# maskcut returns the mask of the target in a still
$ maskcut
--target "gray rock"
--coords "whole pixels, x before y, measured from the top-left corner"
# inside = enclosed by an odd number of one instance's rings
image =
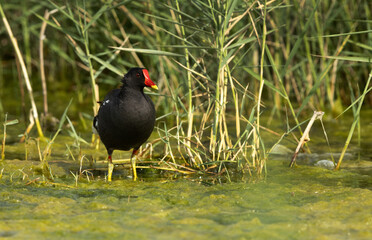
[[[315,166],[327,169],[332,170],[335,168],[335,164],[332,161],[328,160],[320,160],[318,161],[314,164]]]

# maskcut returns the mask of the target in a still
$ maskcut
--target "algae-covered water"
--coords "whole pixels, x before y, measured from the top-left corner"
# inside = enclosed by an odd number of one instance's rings
[[[145,179],[135,182],[129,179],[116,180],[109,184],[102,180],[80,181],[76,188],[72,179],[59,179],[56,184],[26,184],[21,180],[21,176],[14,177],[12,184],[6,175],[0,183],[0,236],[18,239],[76,239],[81,238],[88,239],[372,239],[372,177],[355,171],[343,170],[338,172],[306,166],[289,169],[286,162],[272,161],[268,166],[269,173],[266,179],[254,181],[241,177],[240,181],[221,184],[212,184],[208,179],[192,178],[164,179]]]
[[[298,165],[293,169],[288,168],[290,155],[272,155],[267,162],[267,175],[262,178],[250,178],[248,174],[237,174],[231,173],[229,182],[226,177],[199,175],[186,176],[146,169],[139,170],[139,181],[135,182],[131,181],[129,170],[118,165],[115,169],[112,184],[105,182],[106,165],[101,163],[91,166],[90,155],[103,159],[107,156],[102,146],[99,152],[86,146],[80,149],[85,156],[81,170],[79,160],[70,158],[71,152],[77,154],[79,150],[70,136],[62,135],[58,137],[52,148],[52,154],[49,160],[54,179],[43,177],[35,140],[31,140],[26,144],[19,144],[16,135],[10,131],[6,149],[6,160],[0,163],[0,238],[19,239],[227,239],[372,239],[372,185],[371,136],[367,133],[372,131],[371,126],[364,116],[361,149],[357,148],[354,140],[339,172],[314,166],[315,162],[322,159],[330,159],[327,145],[319,126],[315,126],[310,135],[311,154],[301,154],[298,159]],[[346,137],[348,124],[325,122],[326,127],[336,159],[339,155],[336,149],[341,149]],[[117,151],[114,159],[131,153],[124,153]],[[86,169],[77,182],[74,176]],[[295,144],[288,143],[287,148],[293,151]],[[41,149],[45,148],[45,143],[41,143]]]

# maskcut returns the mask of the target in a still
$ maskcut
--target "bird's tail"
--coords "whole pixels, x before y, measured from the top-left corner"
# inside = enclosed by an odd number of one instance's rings
[[[93,122],[92,129],[93,133],[98,135],[98,130],[99,132],[98,127],[98,118],[97,117],[98,115],[94,117]]]

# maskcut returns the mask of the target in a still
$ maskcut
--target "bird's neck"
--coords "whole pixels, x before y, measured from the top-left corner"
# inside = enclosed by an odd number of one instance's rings
[[[143,90],[144,89],[139,87],[125,86],[123,85],[120,90],[119,97],[123,97],[129,94],[137,93],[140,94],[144,94]]]

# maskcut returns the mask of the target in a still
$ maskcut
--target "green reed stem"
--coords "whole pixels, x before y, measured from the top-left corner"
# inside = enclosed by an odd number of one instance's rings
[[[362,105],[363,105],[364,99],[367,94],[371,89],[369,87],[371,81],[372,75],[372,69],[370,73],[369,72],[369,77],[366,84],[363,92],[361,96],[357,99],[358,103],[358,107],[356,112],[354,115],[354,120],[350,129],[349,132],[348,136],[343,149],[341,153],[341,155],[339,159],[336,167],[335,170],[339,170],[340,166],[345,154],[347,149],[349,145],[355,129],[360,120],[360,113]]]
[[[187,132],[186,149],[190,158],[192,162],[196,165],[196,164],[195,160],[191,151],[190,152],[191,145],[190,141],[192,136],[193,120],[194,119],[193,112],[193,105],[192,96],[193,98],[192,89],[192,80],[191,71],[187,70],[187,77],[188,97],[188,123]],[[181,24],[180,29],[181,27],[181,32],[183,40],[185,41],[182,41],[183,46],[186,46],[186,36],[184,27],[182,21],[182,15],[180,14],[177,16],[179,17],[179,21]],[[186,64],[187,69],[189,69],[190,69],[190,65],[189,52],[187,47],[184,48],[184,53]],[[181,10],[180,9],[178,0],[176,0],[176,7],[179,12]]]
[[[261,172],[263,167],[264,167],[265,161],[262,157],[259,150],[260,148],[260,125],[261,103],[262,93],[264,85],[264,80],[263,78],[265,58],[266,40],[267,29],[266,24],[266,0],[265,0],[264,4],[263,15],[263,30],[261,48],[260,70],[260,83],[258,95],[257,104],[256,129],[254,133],[254,152],[253,161],[255,161],[260,164],[257,166],[259,174]]]

